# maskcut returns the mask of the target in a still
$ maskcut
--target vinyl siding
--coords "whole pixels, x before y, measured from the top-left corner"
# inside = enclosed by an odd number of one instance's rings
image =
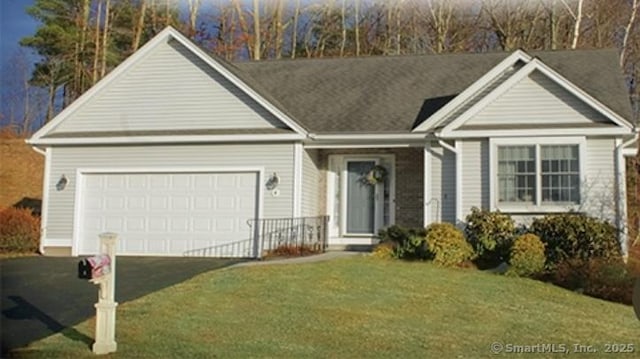
[[[53,133],[60,132],[165,130],[182,129],[230,129],[287,127],[247,95],[178,42],[170,41],[161,44],[125,72],[121,74],[57,127]]]
[[[431,153],[431,172],[430,176],[431,186],[431,199],[427,201],[431,209],[431,222],[446,222],[455,223],[456,210],[455,207],[456,202],[455,179],[455,154],[448,150],[443,149],[437,142],[432,142]]]
[[[452,113],[447,116],[439,126],[440,127],[444,126],[454,121],[461,115],[468,110],[485,97],[491,92],[502,84],[518,70],[523,66],[520,62],[513,67],[510,68],[497,77],[491,82],[486,86],[473,95],[466,101],[456,108]]]
[[[81,168],[117,168],[166,167],[168,172],[177,167],[251,167],[264,168],[265,177],[274,172],[280,177],[279,196],[273,196],[265,191],[263,209],[263,217],[287,217],[292,215],[293,169],[293,144],[254,145],[240,144],[227,145],[138,146],[102,147],[61,147],[52,149],[51,173],[49,182],[47,238],[64,239],[72,239],[76,180],[76,169]],[[67,186],[63,191],[56,191],[55,184],[63,174],[70,180]]]
[[[319,150],[307,149],[303,151],[303,157],[302,166],[303,170],[302,187],[302,216],[317,216],[320,212],[319,203],[320,181],[320,175],[321,175],[319,159]]]
[[[616,206],[615,201],[616,191],[615,168],[615,140],[611,138],[587,138],[586,161],[586,177],[583,181],[581,190],[583,205],[583,210],[587,211],[590,215],[611,220],[615,220]]]
[[[462,214],[465,218],[472,207],[485,208],[490,208],[489,197],[489,165],[489,150],[488,139],[478,140],[475,139],[462,141]]]
[[[505,93],[489,104],[464,125],[502,125],[507,124],[511,125],[524,124],[571,124],[610,123],[607,119],[589,106],[540,72],[535,71],[515,85]]]

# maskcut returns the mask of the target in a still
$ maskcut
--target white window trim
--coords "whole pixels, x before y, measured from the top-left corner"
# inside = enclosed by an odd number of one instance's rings
[[[586,172],[586,161],[587,157],[586,148],[586,137],[576,136],[574,137],[524,137],[502,138],[490,138],[489,142],[490,146],[490,206],[491,210],[498,210],[509,213],[541,213],[564,212],[572,209],[576,210],[581,207],[581,203],[566,205],[562,205],[542,204],[540,156],[540,145],[578,145],[579,149],[579,168],[580,184],[584,183]],[[497,176],[498,146],[516,146],[536,146],[536,199],[533,205],[529,204],[519,204],[511,203],[499,204],[497,200],[498,186]],[[580,200],[582,202],[582,193]]]
[[[328,169],[326,177],[326,214],[330,216],[329,229],[330,245],[332,239],[344,239],[349,238],[348,242],[352,242],[354,238],[374,238],[378,233],[368,234],[352,234],[346,233],[346,179],[345,175],[346,169],[346,161],[361,160],[385,160],[390,162],[392,167],[389,178],[390,191],[389,208],[389,225],[395,224],[396,176],[396,158],[395,154],[388,154],[364,153],[362,154],[351,154],[347,155],[341,154],[333,154],[328,156]],[[340,176],[340,216],[337,224],[333,215],[335,203],[334,198],[336,189],[334,183],[336,174],[334,170],[337,165]]]

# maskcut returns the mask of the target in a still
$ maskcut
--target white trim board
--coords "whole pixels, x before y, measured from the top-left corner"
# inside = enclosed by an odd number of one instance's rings
[[[97,144],[139,144],[144,143],[148,144],[157,143],[218,143],[241,142],[267,142],[290,141],[300,140],[304,138],[304,135],[294,134],[249,134],[245,135],[192,135],[170,136],[133,136],[111,137],[86,137],[29,139],[27,143],[42,145],[74,145]]]

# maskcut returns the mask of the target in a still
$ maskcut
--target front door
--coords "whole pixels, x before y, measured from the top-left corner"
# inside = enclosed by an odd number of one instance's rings
[[[377,199],[376,186],[367,182],[367,173],[371,171],[376,165],[376,161],[346,160],[346,169],[346,233],[349,234],[362,235],[375,233],[376,223],[376,215]]]
[[[338,154],[328,156],[327,187],[327,200],[326,204],[327,212],[330,216],[329,229],[329,244],[371,244],[373,239],[379,230],[394,223],[394,210],[393,206],[395,194],[395,157],[391,154],[380,154],[372,155],[364,154],[342,155]],[[370,172],[377,166],[387,171],[383,180],[369,176]]]

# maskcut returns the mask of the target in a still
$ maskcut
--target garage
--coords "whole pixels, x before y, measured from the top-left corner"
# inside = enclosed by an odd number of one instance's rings
[[[120,234],[118,253],[124,255],[184,256],[251,257],[254,252],[248,220],[257,218],[259,214],[259,171],[213,171],[209,172],[153,172],[81,173],[76,203],[77,253],[82,255],[99,253],[98,233],[113,232]]]

